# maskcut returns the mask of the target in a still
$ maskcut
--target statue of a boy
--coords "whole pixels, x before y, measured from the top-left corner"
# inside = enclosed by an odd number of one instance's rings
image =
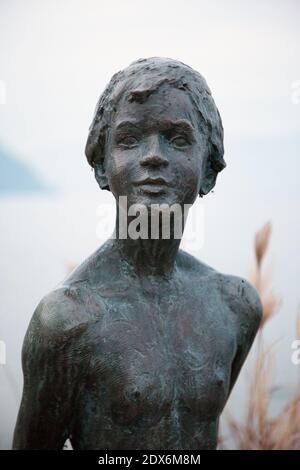
[[[99,100],[86,147],[86,154],[100,187],[111,191],[116,199],[117,215],[115,236],[111,238],[74,271],[59,287],[42,299],[33,316],[25,338],[23,350],[24,390],[14,436],[14,448],[61,449],[69,437],[74,449],[216,449],[219,418],[257,332],[262,313],[262,306],[257,292],[245,279],[220,273],[179,249],[180,240],[174,236],[174,219],[170,219],[170,239],[163,238],[159,226],[159,236],[137,238],[119,236],[120,196],[127,197],[127,207],[138,204],[150,209],[153,204],[178,205],[192,204],[198,196],[206,195],[215,185],[217,173],[225,167],[223,156],[223,132],[221,119],[206,82],[198,72],[175,60],[160,58],[137,60],[124,70],[114,75]]]

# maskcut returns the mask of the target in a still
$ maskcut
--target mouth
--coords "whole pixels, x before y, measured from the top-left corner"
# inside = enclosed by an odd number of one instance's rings
[[[142,190],[142,191],[146,193],[157,194],[162,194],[166,192],[166,188],[171,184],[163,178],[161,177],[153,178],[155,177],[148,177],[143,180],[134,183],[134,185],[139,186]]]

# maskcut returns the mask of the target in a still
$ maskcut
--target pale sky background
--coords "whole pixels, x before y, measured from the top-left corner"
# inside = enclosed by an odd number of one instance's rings
[[[267,341],[283,338],[277,347],[277,381],[286,386],[293,382],[300,369],[291,363],[291,342],[295,337],[295,314],[300,301],[300,259],[299,250],[300,228],[299,193],[300,149],[300,64],[299,55],[300,33],[300,2],[295,0],[216,1],[114,0],[106,1],[78,0],[44,1],[0,0],[0,81],[6,85],[6,104],[0,104],[0,145],[30,166],[54,190],[48,194],[0,194],[1,231],[0,236],[0,338],[7,344],[7,366],[0,366],[0,448],[9,448],[21,392],[20,348],[30,317],[39,300],[65,276],[68,263],[79,263],[101,243],[105,231],[99,220],[99,204],[111,204],[109,223],[113,224],[113,200],[111,195],[98,189],[84,157],[85,142],[97,99],[113,74],[140,57],[165,56],[180,60],[200,71],[207,80],[222,117],[225,133],[225,159],[228,166],[220,175],[214,192],[204,199],[203,207],[197,202],[193,214],[203,222],[204,242],[186,248],[197,256],[220,271],[245,276],[253,258],[253,239],[255,231],[270,219],[274,227],[268,260],[273,262],[273,287],[282,298],[282,310],[267,328]],[[237,414],[242,414],[238,396],[232,405]],[[242,385],[237,386],[236,395],[242,395]],[[204,209],[204,218],[199,217]]]

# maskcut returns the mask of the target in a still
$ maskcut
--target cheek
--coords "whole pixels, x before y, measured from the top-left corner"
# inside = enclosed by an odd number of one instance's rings
[[[106,175],[108,179],[109,185],[111,190],[114,195],[119,195],[123,193],[123,189],[127,187],[127,183],[129,179],[128,176],[130,172],[130,167],[132,166],[126,157],[125,159],[123,154],[121,155],[117,152],[113,152],[108,158],[106,166]]]
[[[202,172],[201,167],[201,161],[199,157],[190,158],[186,157],[186,160],[178,163],[175,169],[176,179],[178,183],[178,187],[185,200],[189,200],[186,202],[190,203],[194,202],[198,195],[200,189]]]

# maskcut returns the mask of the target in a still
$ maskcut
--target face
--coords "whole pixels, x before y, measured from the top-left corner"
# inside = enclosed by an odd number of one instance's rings
[[[115,119],[109,136],[109,140],[106,152],[105,169],[110,189],[116,198],[127,196],[128,206],[132,204],[143,204],[148,207],[152,204],[192,204],[198,196],[200,186],[203,175],[204,161],[207,151],[205,129],[201,130],[198,118],[189,97],[184,91],[166,86],[149,96],[145,103],[130,102],[124,97],[119,103]]]

